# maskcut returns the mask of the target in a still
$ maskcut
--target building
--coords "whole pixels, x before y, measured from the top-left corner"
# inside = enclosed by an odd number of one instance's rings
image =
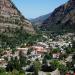
[[[26,55],[28,51],[29,48],[17,48],[17,51],[20,51],[18,52],[22,51],[24,55]]]
[[[53,53],[52,55],[54,59],[58,59],[60,57],[60,53]]]
[[[47,51],[44,47],[40,46],[33,46],[33,50],[35,54],[41,54],[41,55],[47,52]]]
[[[7,64],[7,62],[3,59],[5,58],[0,58],[0,67],[1,67],[5,68]]]

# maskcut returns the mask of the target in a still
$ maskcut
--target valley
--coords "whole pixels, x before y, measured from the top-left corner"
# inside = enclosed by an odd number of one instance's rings
[[[22,15],[22,14],[17,8],[14,3],[10,0],[0,0],[0,75],[75,75],[75,0],[70,0],[64,4],[55,9],[54,11],[50,13],[39,17],[34,19],[29,20]]]

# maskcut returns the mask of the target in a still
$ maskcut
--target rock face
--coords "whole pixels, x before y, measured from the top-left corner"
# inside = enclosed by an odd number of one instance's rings
[[[51,13],[51,15],[45,20],[40,28],[43,30],[54,31],[63,31],[74,32],[75,30],[75,0],[69,0],[68,2],[60,6],[53,11],[53,13]]]
[[[16,29],[21,29],[21,28],[27,32],[30,33],[34,33],[34,30],[32,26],[31,22],[29,22],[26,18],[25,19],[23,15],[22,17],[22,14],[20,12],[15,6],[11,0],[0,0],[0,33],[9,32],[15,32]]]

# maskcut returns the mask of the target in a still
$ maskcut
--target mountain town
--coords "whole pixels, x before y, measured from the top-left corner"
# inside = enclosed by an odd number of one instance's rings
[[[55,9],[52,13],[47,14],[34,19],[29,20],[22,15],[22,14],[11,0],[0,0],[0,75],[75,75],[75,0],[69,0],[64,4]]]

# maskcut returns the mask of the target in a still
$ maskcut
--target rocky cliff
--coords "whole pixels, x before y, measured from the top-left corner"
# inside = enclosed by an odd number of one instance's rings
[[[62,5],[55,9],[47,19],[43,22],[41,27],[39,27],[43,30],[52,31],[63,31],[74,32],[75,30],[75,0],[69,0],[68,2]]]
[[[16,7],[11,0],[0,0],[0,31],[1,33],[8,32],[9,32],[9,29],[12,33],[13,32],[17,29],[24,28],[22,29],[29,33],[34,33],[34,30],[32,26],[31,22],[30,22],[25,18],[24,17]]]

